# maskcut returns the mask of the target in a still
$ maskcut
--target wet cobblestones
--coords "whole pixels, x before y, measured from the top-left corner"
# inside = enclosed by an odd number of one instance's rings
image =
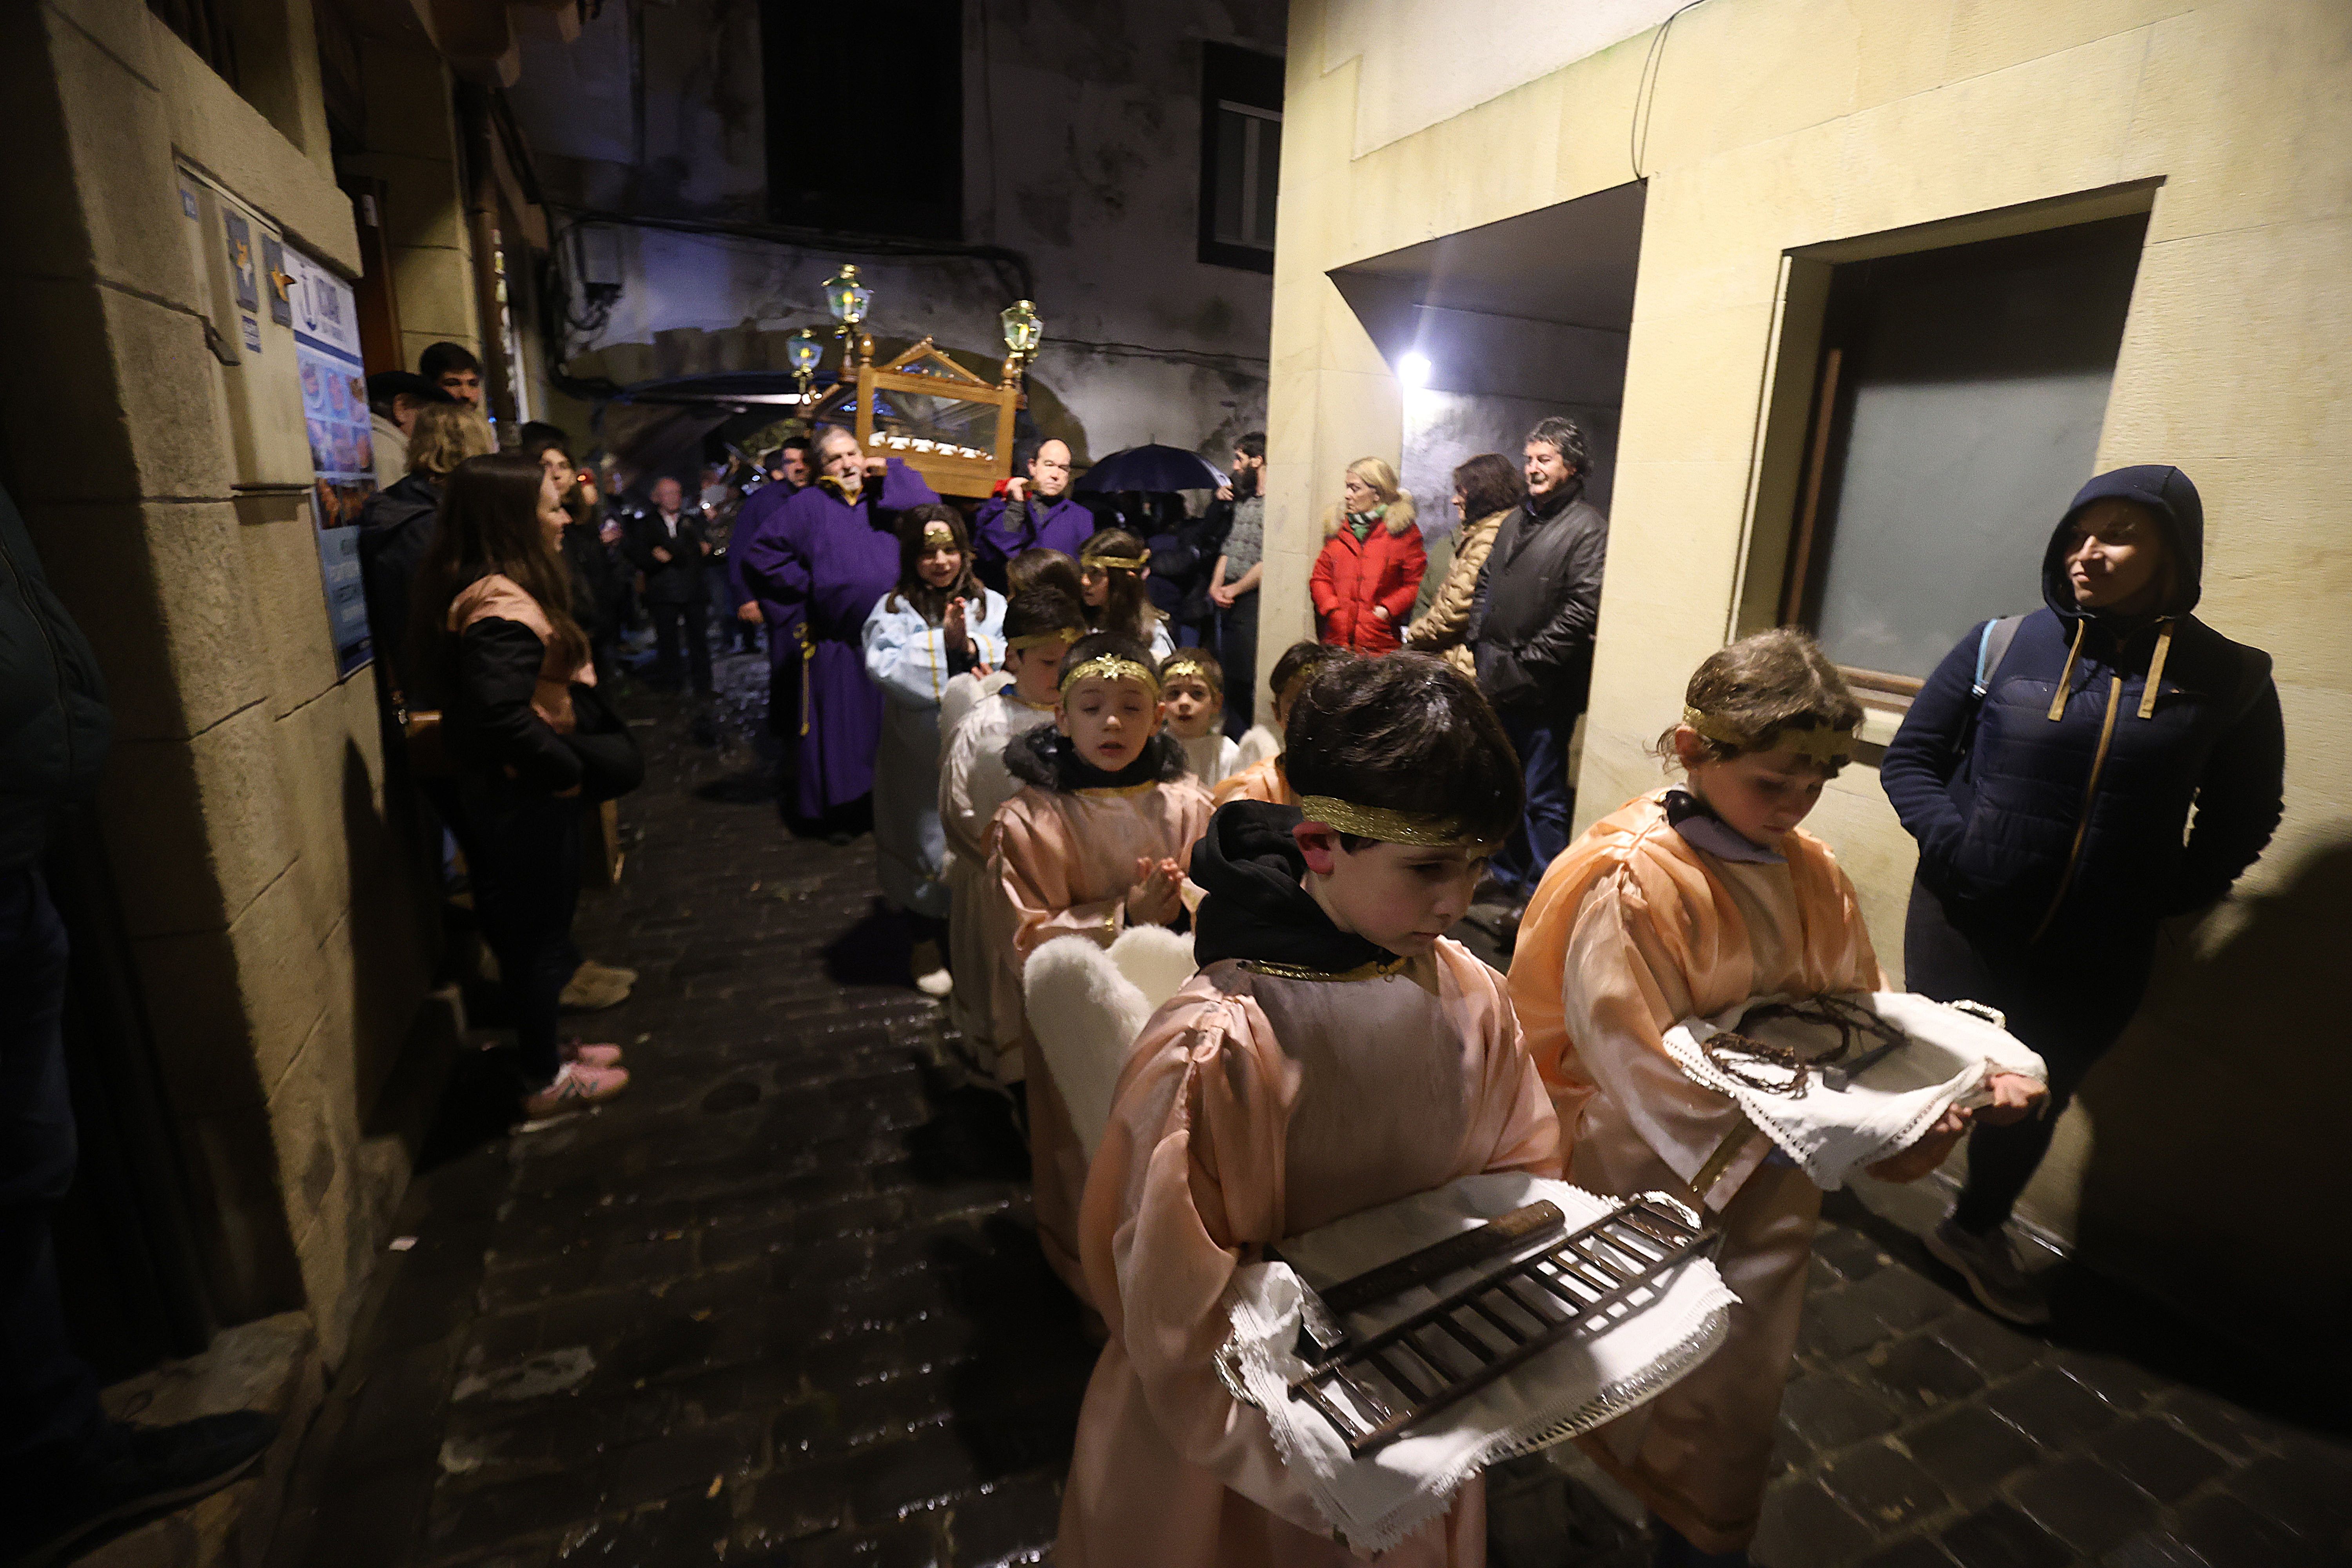
[[[354,1344],[312,1445],[315,1507],[288,1532],[319,1568],[553,1568],[559,1564],[977,1565],[1043,1561],[1053,1537],[1075,1415],[1094,1355],[1030,1231],[1024,1160],[1003,1101],[950,1071],[940,1009],[905,984],[902,942],[877,914],[869,840],[842,849],[782,832],[745,737],[763,668],[726,658],[716,746],[699,744],[677,703],[635,695],[626,704],[648,746],[649,783],[622,807],[631,858],[620,889],[583,905],[585,951],[642,972],[630,1001],[582,1025],[627,1047],[632,1090],[598,1112],[444,1151],[413,1185],[397,1228],[417,1243],[383,1258]],[[1960,1568],[2093,1563],[2121,1568],[2269,1568],[2352,1562],[2352,1458],[2346,1448],[2131,1366],[2010,1331],[1957,1299],[1854,1207],[1823,1228],[1757,1560],[1769,1568]],[[1646,1545],[1570,1450],[1501,1466],[1490,1478],[1493,1558],[1503,1568],[1645,1563]]]

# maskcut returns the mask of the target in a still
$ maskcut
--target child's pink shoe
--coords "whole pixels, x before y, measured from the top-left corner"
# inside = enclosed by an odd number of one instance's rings
[[[553,1082],[539,1092],[526,1097],[521,1105],[525,1116],[534,1120],[583,1109],[614,1098],[625,1089],[629,1076],[625,1070],[613,1067],[596,1068],[571,1061],[562,1068]]]

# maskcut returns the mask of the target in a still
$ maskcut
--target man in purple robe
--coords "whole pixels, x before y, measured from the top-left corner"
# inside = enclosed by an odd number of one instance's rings
[[[797,721],[783,732],[798,756],[797,814],[804,819],[837,823],[836,813],[871,792],[884,697],[866,672],[862,644],[863,624],[899,574],[897,517],[907,509],[940,500],[917,473],[897,459],[868,461],[851,432],[829,426],[819,432],[811,455],[816,480],[751,518],[756,495],[738,522],[739,537],[751,523],[738,566],[744,590],[759,605],[770,639],[772,670],[783,675],[787,663],[797,667]]]
[[[1031,548],[1050,548],[1076,557],[1081,544],[1097,531],[1095,514],[1069,496],[1072,458],[1068,446],[1057,438],[1038,443],[1026,464],[1026,479],[1016,477],[1007,481],[1003,496],[984,502],[975,516],[973,536],[976,571],[989,585],[1004,592],[1006,564],[1011,558]]]

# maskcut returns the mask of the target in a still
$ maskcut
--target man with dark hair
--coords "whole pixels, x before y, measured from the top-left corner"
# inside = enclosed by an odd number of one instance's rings
[[[402,370],[370,374],[365,383],[371,415],[373,468],[379,489],[394,485],[407,475],[407,444],[417,412],[429,404],[450,402],[449,397],[424,377]]]
[[[1544,870],[1567,844],[1573,796],[1566,756],[1575,725],[1586,704],[1607,543],[1608,519],[1581,497],[1591,461],[1586,437],[1575,421],[1556,416],[1540,421],[1523,444],[1528,499],[1502,521],[1479,577],[1463,639],[1475,657],[1480,687],[1494,705],[1525,768],[1527,807],[1523,822],[1490,863],[1490,882],[1513,911],[1504,923],[1507,942]]]
[[[428,345],[419,357],[419,374],[423,379],[451,398],[478,408],[482,405],[483,393],[480,361],[472,352],[455,342],[440,342]]]
[[[1075,557],[1083,542],[1096,531],[1093,512],[1069,496],[1073,459],[1069,445],[1055,437],[1024,445],[1014,457],[1019,475],[1005,481],[1002,494],[982,503],[974,520],[975,566],[985,584],[1004,592],[1006,562],[1032,547],[1054,549]]]
[[[1227,733],[1238,741],[1253,727],[1257,633],[1258,590],[1263,573],[1265,434],[1250,431],[1235,443],[1230,481],[1219,489],[1208,513],[1209,531],[1219,543],[1206,589],[1219,657],[1229,681],[1224,723]]]
[[[643,600],[655,626],[656,640],[656,684],[667,689],[677,689],[681,626],[695,693],[707,697],[714,692],[707,616],[708,599],[703,571],[707,547],[698,517],[688,511],[680,480],[666,476],[654,481],[648,507],[635,515],[628,525],[624,549],[644,580]]]

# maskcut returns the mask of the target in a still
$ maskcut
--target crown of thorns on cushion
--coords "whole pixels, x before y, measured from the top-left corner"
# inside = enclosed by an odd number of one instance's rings
[[[1682,721],[1704,738],[1746,753],[1784,748],[1832,767],[1850,760],[1854,749],[1854,728],[1833,726],[1815,718],[1780,725],[1759,734],[1752,734],[1723,720],[1685,705]]]

